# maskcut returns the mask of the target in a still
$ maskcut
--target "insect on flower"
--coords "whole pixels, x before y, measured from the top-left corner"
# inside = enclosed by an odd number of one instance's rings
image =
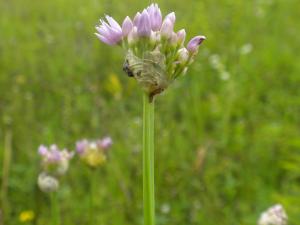
[[[162,92],[178,77],[186,72],[189,66],[193,61],[198,52],[199,47],[206,38],[203,36],[196,36],[190,40],[186,47],[184,45],[186,34],[185,28],[174,33],[174,28],[176,17],[174,12],[170,13],[163,18],[161,11],[157,4],[152,4],[136,14],[133,20],[128,16],[124,19],[121,27],[111,16],[106,16],[107,22],[100,20],[100,25],[95,27],[97,31],[96,35],[101,41],[109,45],[122,45],[126,52],[125,60],[122,68],[129,77],[134,77],[143,89],[148,95],[151,103],[154,96]]]

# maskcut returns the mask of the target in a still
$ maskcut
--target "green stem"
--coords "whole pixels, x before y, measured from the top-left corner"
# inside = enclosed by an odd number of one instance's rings
[[[95,224],[95,203],[94,201],[96,193],[96,178],[97,178],[95,169],[93,168],[89,168],[90,172],[90,177],[89,175],[90,181],[90,191],[89,208],[89,214],[90,224]]]
[[[56,192],[52,192],[50,198],[51,196],[51,213],[52,225],[60,225],[60,215],[58,203],[57,194]]]
[[[1,202],[0,206],[1,206],[3,211],[0,210],[0,225],[4,225],[6,220],[6,216],[8,216],[10,212],[9,205],[9,200],[7,196],[8,192],[8,187],[9,181],[10,171],[12,156],[12,131],[9,129],[5,134],[3,158],[2,176],[1,193],[1,197],[0,195]]]
[[[144,211],[144,225],[155,225],[155,207],[154,176],[154,101],[149,102],[149,96],[146,94],[144,94],[143,99],[143,189]]]

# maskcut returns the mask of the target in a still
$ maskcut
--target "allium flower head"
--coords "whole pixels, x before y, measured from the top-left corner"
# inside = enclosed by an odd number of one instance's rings
[[[57,175],[64,175],[68,169],[69,161],[73,156],[75,154],[65,149],[61,150],[55,145],[52,145],[49,147],[42,145],[38,148],[38,152],[41,157],[42,157],[42,161],[41,163],[44,170],[50,174]]]
[[[287,225],[287,215],[285,211],[281,205],[280,204],[276,204],[268,209],[264,212],[262,213],[258,222],[258,225]]]
[[[76,148],[77,152],[84,163],[93,168],[99,167],[103,165],[107,160],[107,152],[110,147],[111,147],[112,143],[112,139],[109,137],[105,137],[105,138],[94,141],[89,141],[85,139],[81,140],[76,143]]]
[[[127,73],[129,77],[134,77],[143,89],[148,95],[151,102],[154,96],[164,91],[174,80],[185,72],[193,61],[198,52],[200,44],[205,40],[205,36],[197,36],[192,39],[185,48],[184,44],[186,32],[183,28],[177,32],[174,31],[176,16],[174,12],[170,13],[163,18],[161,11],[157,4],[152,4],[135,15],[133,21],[127,16],[124,20],[121,28],[117,22],[113,18],[106,16],[108,23],[102,20],[100,26],[95,27],[98,32],[96,35],[101,41],[109,45],[115,45],[121,43],[126,51],[125,61],[122,69]]]

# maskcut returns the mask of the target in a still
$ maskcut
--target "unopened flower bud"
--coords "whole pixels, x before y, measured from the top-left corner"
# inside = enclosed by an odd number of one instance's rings
[[[182,29],[177,32],[177,36],[178,44],[180,45],[184,44],[185,39],[186,37],[186,33],[185,29]]]
[[[38,185],[41,190],[42,191],[48,193],[56,191],[59,187],[59,183],[57,179],[53,177],[48,175],[45,173],[41,173],[38,177]]]
[[[174,25],[171,21],[170,19],[166,18],[163,22],[161,29],[161,36],[166,38],[168,39],[172,37]]]
[[[137,12],[133,20],[133,25],[136,26],[138,25],[139,21],[141,15],[140,12]]]
[[[166,19],[170,19],[170,20],[173,24],[174,26],[176,19],[176,17],[174,12],[172,12],[168,14],[165,18]]]
[[[150,17],[151,24],[151,28],[153,31],[157,31],[160,30],[162,23],[162,17],[161,12],[157,4],[150,4],[152,5],[148,7],[147,10]]]
[[[130,18],[127,16],[124,20],[122,25],[122,29],[123,37],[129,36],[128,35],[133,28],[133,24]]]
[[[149,37],[151,33],[151,24],[149,15],[147,11],[145,10],[144,10],[141,15],[138,22],[137,26],[137,30],[138,36],[143,37]]]
[[[181,64],[182,64],[186,63],[189,58],[189,53],[187,49],[185,48],[181,48],[180,50],[179,48],[178,55],[178,59]]]
[[[197,36],[193,38],[189,41],[189,42],[187,46],[187,50],[192,53],[196,53],[201,43],[206,39],[205,36]]]

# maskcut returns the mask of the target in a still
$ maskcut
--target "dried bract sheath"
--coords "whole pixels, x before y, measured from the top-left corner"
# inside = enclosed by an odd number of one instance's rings
[[[160,93],[166,89],[172,81],[167,74],[165,60],[166,62],[165,56],[156,50],[151,52],[146,52],[142,58],[136,57],[130,49],[126,56],[123,71],[127,72],[128,76],[133,76],[141,86],[149,95],[150,102],[154,96]]]

